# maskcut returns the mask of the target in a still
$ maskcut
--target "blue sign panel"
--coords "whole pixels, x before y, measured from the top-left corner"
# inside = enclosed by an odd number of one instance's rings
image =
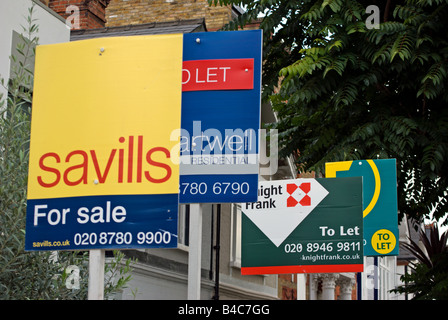
[[[208,203],[249,202],[257,200],[258,180],[258,146],[260,117],[262,31],[258,30],[184,34],[182,79],[183,83],[180,152],[180,180],[179,203]]]
[[[26,225],[27,234],[25,248],[27,250],[80,250],[120,248],[177,248],[177,194],[162,194],[160,195],[134,195],[92,196],[28,200],[28,205]]]

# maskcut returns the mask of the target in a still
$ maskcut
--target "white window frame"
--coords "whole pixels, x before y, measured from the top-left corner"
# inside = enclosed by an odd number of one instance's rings
[[[241,205],[236,203],[231,203],[231,236],[230,259],[230,267],[241,268],[241,245],[242,223],[242,216]]]
[[[187,204],[181,204],[180,206],[179,204],[178,225],[178,248],[182,250],[188,251],[189,246],[186,242],[186,240],[189,235],[188,236],[189,228],[189,217],[186,212],[189,212],[189,205]]]

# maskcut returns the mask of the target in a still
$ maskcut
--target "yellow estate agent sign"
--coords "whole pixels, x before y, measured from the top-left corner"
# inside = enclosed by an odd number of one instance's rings
[[[26,250],[54,250],[128,247],[175,246],[177,230],[177,202],[179,183],[179,166],[172,161],[170,152],[179,141],[172,138],[172,131],[180,129],[181,102],[182,35],[160,35],[93,39],[68,43],[42,46],[37,47],[31,131],[26,243]],[[163,223],[154,227],[154,219]]]

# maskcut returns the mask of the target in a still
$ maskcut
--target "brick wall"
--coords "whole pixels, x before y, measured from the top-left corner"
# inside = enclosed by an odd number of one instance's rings
[[[106,10],[106,26],[108,27],[147,23],[205,18],[207,31],[213,31],[220,28],[232,19],[231,14],[232,10],[230,6],[222,7],[209,6],[207,0],[111,0]]]
[[[279,274],[278,277],[278,297],[282,300],[297,300],[297,275],[295,274]]]
[[[79,26],[76,26],[76,28],[83,29],[90,29],[101,28],[105,27],[106,21],[106,8],[110,0],[40,0],[45,4],[65,19],[74,14],[79,14]],[[72,11],[67,12],[67,7],[71,5],[76,6],[78,12]]]

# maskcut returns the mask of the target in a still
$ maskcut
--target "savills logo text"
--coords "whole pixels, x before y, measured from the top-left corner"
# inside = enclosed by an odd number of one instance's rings
[[[121,137],[117,140],[122,145],[116,148],[112,148],[105,158],[104,164],[100,161],[96,150],[74,150],[65,155],[54,152],[49,152],[42,155],[39,160],[39,168],[46,173],[44,178],[43,174],[37,176],[37,180],[40,186],[47,188],[51,188],[63,183],[68,186],[75,186],[88,183],[89,172],[95,170],[96,183],[106,183],[111,170],[116,170],[116,178],[118,183],[132,183],[134,182],[141,183],[145,180],[152,183],[162,183],[170,179],[173,171],[167,161],[162,162],[154,160],[154,158],[170,159],[170,151],[162,146],[153,147],[147,150],[143,150],[143,136],[138,136],[136,140],[134,136],[128,136],[126,145],[126,138]],[[154,176],[152,168],[157,168],[157,175]],[[62,165],[63,162],[70,166]]]

